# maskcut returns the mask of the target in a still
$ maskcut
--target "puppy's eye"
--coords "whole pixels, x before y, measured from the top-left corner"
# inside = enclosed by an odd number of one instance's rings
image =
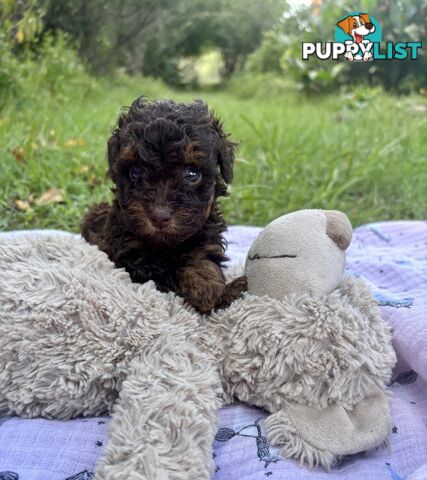
[[[137,183],[141,178],[142,176],[142,172],[139,168],[133,167],[132,167],[129,173],[129,177],[130,179],[133,183]]]
[[[201,174],[197,167],[191,166],[185,169],[183,173],[183,178],[186,183],[194,185],[200,181],[202,175]]]

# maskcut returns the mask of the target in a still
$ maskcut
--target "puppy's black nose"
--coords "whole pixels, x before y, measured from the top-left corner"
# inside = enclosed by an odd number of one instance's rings
[[[151,220],[155,225],[160,227],[165,225],[170,221],[172,217],[172,213],[170,209],[166,207],[155,207],[152,211],[150,216]]]
[[[365,26],[368,30],[370,30],[375,26],[371,23],[366,23]]]

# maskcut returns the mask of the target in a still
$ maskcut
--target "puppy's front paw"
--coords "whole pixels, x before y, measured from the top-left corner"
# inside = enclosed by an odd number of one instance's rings
[[[202,313],[208,313],[218,305],[226,289],[226,284],[218,274],[219,273],[208,268],[184,268],[179,273],[180,289],[181,293],[186,301]]]

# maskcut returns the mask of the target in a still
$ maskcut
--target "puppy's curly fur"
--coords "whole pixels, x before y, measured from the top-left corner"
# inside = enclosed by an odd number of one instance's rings
[[[200,101],[184,104],[171,101],[148,101],[141,97],[134,101],[130,108],[122,113],[108,143],[109,175],[116,186],[113,190],[115,197],[111,206],[104,203],[94,206],[87,214],[82,225],[82,235],[87,241],[98,245],[118,267],[125,267],[134,282],[142,283],[153,279],[160,291],[173,291],[181,295],[192,305],[202,312],[208,312],[216,306],[230,302],[240,288],[227,289],[221,269],[222,263],[226,260],[223,233],[226,226],[217,205],[217,197],[226,194],[227,186],[232,180],[235,145],[224,132],[221,123],[208,109],[207,105]]]

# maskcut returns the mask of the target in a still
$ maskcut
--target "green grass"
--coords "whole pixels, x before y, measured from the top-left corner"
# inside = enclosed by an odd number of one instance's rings
[[[273,94],[239,95],[239,91],[175,92],[152,80],[119,76],[112,80],[103,79],[91,82],[86,76],[81,85],[76,80],[61,93],[45,91],[40,85],[30,94],[9,98],[0,112],[0,230],[31,228],[59,228],[77,231],[82,215],[90,204],[110,198],[109,181],[105,178],[106,164],[105,156],[106,142],[120,108],[142,93],[152,98],[166,97],[184,101],[202,97],[224,119],[227,130],[241,143],[235,168],[235,179],[228,198],[222,202],[229,223],[261,225],[288,211],[304,208],[322,208],[339,209],[347,212],[354,225],[381,220],[426,218],[427,152],[427,117],[422,108],[417,108],[426,101],[416,97],[399,98],[373,90],[359,90],[351,95],[306,98],[291,91]],[[34,201],[50,188],[63,189],[63,202],[39,205]],[[16,199],[27,201],[30,208],[23,212],[16,208]]]

